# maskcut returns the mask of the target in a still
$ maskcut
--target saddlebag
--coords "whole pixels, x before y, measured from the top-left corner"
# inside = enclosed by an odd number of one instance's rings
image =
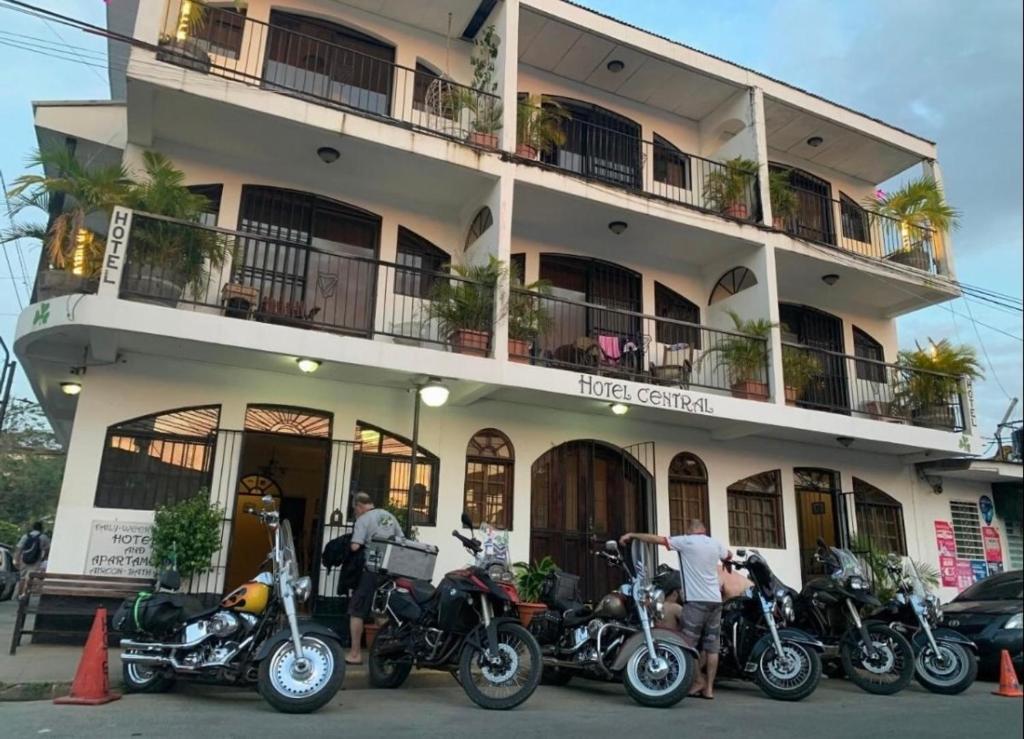
[[[174,631],[184,620],[184,606],[180,595],[172,593],[153,593],[141,592],[134,598],[125,600],[115,613],[112,622],[113,629],[126,637],[143,636],[163,637]]]
[[[579,576],[555,569],[546,575],[541,587],[541,601],[551,609],[561,613],[571,610],[576,610],[582,606],[582,601],[579,594]]]
[[[558,644],[557,643],[561,635],[563,622],[560,615],[550,610],[546,610],[535,615],[531,620],[528,628],[541,646]]]

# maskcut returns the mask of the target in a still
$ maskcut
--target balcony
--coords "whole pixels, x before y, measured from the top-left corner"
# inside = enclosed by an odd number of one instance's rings
[[[335,41],[345,36],[325,21],[273,9],[268,23],[254,19],[232,6],[214,7],[191,0],[169,0],[156,59],[190,70],[234,81],[344,111],[487,148],[497,148],[494,140],[495,120],[500,124],[501,102],[497,96],[444,79],[425,68],[410,69],[373,53],[371,44],[362,50]]]
[[[957,377],[911,369],[903,366],[852,356],[783,341],[783,362],[785,370],[806,363],[792,360],[808,360],[815,371],[798,387],[786,387],[787,403],[806,408],[960,433],[965,430],[961,383]]]

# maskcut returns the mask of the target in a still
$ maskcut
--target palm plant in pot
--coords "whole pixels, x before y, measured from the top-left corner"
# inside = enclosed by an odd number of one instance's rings
[[[740,156],[726,161],[721,166],[713,168],[706,174],[703,185],[703,195],[705,202],[709,208],[734,218],[746,220],[750,215],[750,203],[752,196],[752,187],[759,167],[755,161]]]
[[[437,279],[431,291],[426,315],[429,320],[437,320],[442,335],[446,337],[453,350],[459,353],[477,356],[488,356],[495,314],[495,298],[496,286],[506,271],[505,264],[492,255],[487,263],[478,265],[454,265],[450,267],[454,279]]]
[[[732,395],[737,398],[761,400],[768,400],[769,388],[766,379],[768,352],[768,344],[774,325],[767,319],[743,319],[735,311],[728,311],[734,325],[735,333],[721,334],[715,346],[709,348],[701,357],[701,363],[712,356],[717,356],[716,370],[723,369],[729,378]]]
[[[769,189],[773,227],[779,230],[785,230],[787,224],[796,214],[799,206],[799,202],[796,193],[790,183],[791,172],[787,169],[771,170],[769,177]]]
[[[902,350],[899,354],[897,363],[904,372],[903,381],[895,394],[895,402],[904,416],[908,416],[915,425],[932,426],[942,428],[954,428],[956,419],[957,396],[962,380],[970,381],[984,377],[975,349],[968,345],[953,345],[947,338],[936,342],[929,338],[929,345],[926,349],[919,344],[912,350]]]
[[[786,346],[782,346],[782,356],[785,400],[787,404],[794,406],[809,385],[822,373],[822,365],[818,358],[812,354],[812,350]]]
[[[541,601],[542,593],[545,581],[548,575],[558,569],[556,563],[549,555],[538,562],[530,563],[518,562],[513,565],[516,579],[516,585],[520,600],[518,607],[521,622],[524,626],[528,626],[531,620],[539,613],[547,608]]]
[[[552,324],[552,318],[544,302],[543,297],[550,294],[550,283],[542,279],[524,286],[514,264],[510,270],[510,280],[512,287],[509,298],[508,325],[508,354],[511,361],[522,363],[529,363],[531,354],[531,347],[538,337],[546,332]]]
[[[519,101],[517,112],[517,142],[516,155],[529,159],[537,159],[541,153],[548,153],[566,143],[567,136],[562,124],[571,118],[569,111],[562,105],[554,101],[546,101],[539,94],[526,97]]]
[[[959,211],[947,203],[943,191],[937,182],[929,177],[922,177],[907,183],[897,190],[887,193],[879,189],[863,203],[870,216],[877,220],[890,220],[896,222],[899,230],[899,249],[886,258],[893,261],[930,272],[932,231],[941,234],[959,227]]]
[[[42,168],[43,174],[25,174],[16,179],[7,193],[12,220],[26,209],[37,208],[47,213],[59,198],[63,201],[63,207],[48,226],[38,223],[15,226],[4,232],[0,240],[4,244],[27,238],[39,240],[43,246],[46,262],[37,275],[36,300],[43,301],[62,295],[95,291],[105,248],[105,239],[96,231],[108,225],[113,208],[123,202],[132,183],[126,168],[121,165],[88,166],[80,161],[65,147],[33,152],[28,161],[29,166]]]

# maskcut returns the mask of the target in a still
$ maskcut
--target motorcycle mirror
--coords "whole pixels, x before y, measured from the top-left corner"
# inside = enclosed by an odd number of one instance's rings
[[[745,548],[739,548],[741,549],[737,549],[737,556],[742,558],[746,556],[747,552]]]
[[[615,553],[617,554],[619,550],[618,543],[616,540],[607,540],[605,544],[605,550],[611,553]]]
[[[261,499],[264,505],[266,506],[270,506],[273,502],[273,497],[269,495],[264,495]]]
[[[471,530],[472,532],[473,526],[472,521],[470,517],[466,511],[463,511],[461,515],[461,522],[463,527]]]

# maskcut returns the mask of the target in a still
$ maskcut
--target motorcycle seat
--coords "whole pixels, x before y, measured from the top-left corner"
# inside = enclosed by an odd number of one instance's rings
[[[429,581],[419,580],[414,580],[406,578],[401,578],[396,581],[397,586],[407,589],[417,604],[423,604],[430,600],[435,595],[436,589]]]
[[[585,623],[590,620],[594,610],[589,606],[582,606],[582,607],[565,611],[563,615],[563,622],[566,627],[574,627]]]

